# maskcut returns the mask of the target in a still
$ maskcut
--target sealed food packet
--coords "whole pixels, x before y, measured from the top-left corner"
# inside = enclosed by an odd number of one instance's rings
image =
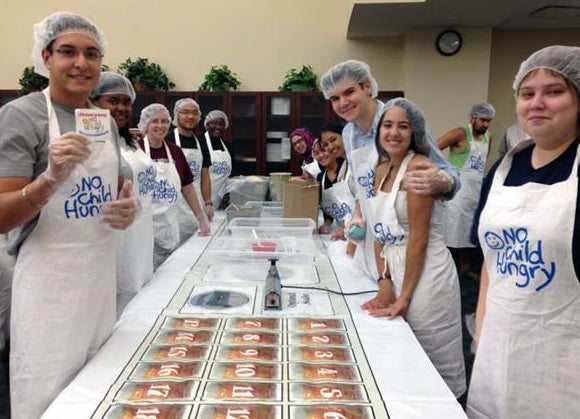
[[[296,363],[289,364],[289,376],[290,380],[315,381],[332,381],[355,382],[362,382],[358,367],[354,365],[344,365],[326,364],[320,365],[316,364]]]
[[[89,138],[92,143],[101,143],[105,141],[105,138],[110,138],[111,128],[111,120],[110,111],[106,109],[90,108],[92,109],[75,109],[75,128],[76,132]]]
[[[198,419],[245,419],[249,418],[254,419],[281,419],[282,415],[281,406],[276,406],[244,404],[242,405],[203,405],[198,413]]]
[[[270,361],[281,361],[281,351],[279,347],[251,346],[230,346],[232,347],[223,346],[218,348],[218,351],[216,359],[225,361],[236,360]]]
[[[166,344],[189,344],[193,345],[204,344],[208,344],[212,343],[215,337],[215,333],[210,331],[202,330],[195,331],[187,330],[173,330],[169,331],[160,331],[152,343],[161,345]]]
[[[148,348],[142,358],[142,360],[151,361],[182,360],[182,361],[191,360],[207,360],[210,352],[210,347],[200,345],[196,346],[184,345],[176,345],[174,346],[152,346]]]
[[[350,347],[350,343],[346,333],[325,332],[321,333],[305,333],[297,334],[293,333],[289,334],[289,343],[292,345],[324,346],[346,346]]]
[[[281,344],[281,333],[274,333],[254,331],[245,331],[243,332],[227,332],[223,334],[221,341],[222,344],[237,345],[273,345],[277,346]]]
[[[201,400],[218,401],[216,400],[224,401],[228,400],[237,401],[281,401],[282,397],[282,393],[281,384],[277,383],[243,382],[209,382],[206,386]]]
[[[350,419],[370,419],[374,418],[371,408],[367,406],[345,405],[310,405],[306,406],[290,406],[290,417],[294,418],[311,419],[327,419],[331,418]]]
[[[281,326],[281,320],[277,318],[244,317],[246,318],[236,318],[228,319],[226,325],[226,329],[247,330],[260,330],[264,329],[271,330],[280,330]]]
[[[139,405],[117,404],[112,406],[105,415],[105,419],[135,419],[139,418],[156,419],[184,419],[188,418],[191,410],[191,406],[183,405],[159,404],[147,404]]]
[[[309,362],[315,362],[326,363],[330,362],[335,363],[351,363],[355,362],[354,354],[350,348],[322,347],[292,347],[289,352],[290,361],[295,362],[300,362],[304,361]]]
[[[143,380],[157,380],[176,379],[201,378],[203,373],[204,366],[204,362],[182,362],[171,361],[167,362],[141,362],[136,365],[129,378],[136,381]]]
[[[351,401],[368,402],[368,398],[364,386],[359,384],[333,383],[322,383],[318,384],[306,383],[294,383],[290,385],[290,401]]]
[[[191,317],[179,318],[181,317],[171,317],[167,316],[162,325],[162,329],[175,329],[186,330],[209,329],[217,329],[219,325],[219,319],[213,318]]]
[[[273,364],[249,362],[231,363],[224,363],[218,362],[213,365],[210,375],[210,379],[234,379],[257,380],[281,380],[282,376],[282,369],[280,364]]]
[[[115,400],[123,402],[137,402],[188,401],[193,400],[194,393],[199,383],[195,381],[154,381],[150,382],[125,382],[117,394]]]
[[[293,331],[312,331],[335,330],[339,330],[343,331],[347,329],[346,328],[343,320],[339,319],[308,318],[294,318],[289,320],[289,329]]]

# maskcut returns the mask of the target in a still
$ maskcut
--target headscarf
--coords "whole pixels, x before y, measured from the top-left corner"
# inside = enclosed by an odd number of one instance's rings
[[[298,136],[303,138],[306,143],[307,147],[307,151],[303,154],[304,162],[306,163],[310,163],[313,161],[312,152],[312,148],[315,138],[311,132],[305,127],[300,127],[292,131],[290,135],[291,140],[294,136]]]

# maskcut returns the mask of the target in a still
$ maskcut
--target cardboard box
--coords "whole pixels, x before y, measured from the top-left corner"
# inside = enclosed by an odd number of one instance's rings
[[[284,185],[283,214],[283,218],[311,218],[317,226],[318,221],[319,207],[319,191],[320,187],[319,183],[297,177],[293,177]]]

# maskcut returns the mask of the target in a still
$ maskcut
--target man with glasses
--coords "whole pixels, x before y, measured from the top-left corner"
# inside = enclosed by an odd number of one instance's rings
[[[194,186],[199,201],[204,203],[205,211],[209,222],[213,219],[214,212],[211,203],[211,184],[209,172],[210,160],[208,151],[204,141],[199,141],[196,135],[196,131],[201,117],[201,111],[197,102],[190,98],[184,98],[177,101],[174,106],[173,121],[174,129],[170,129],[166,139],[171,142],[181,147],[194,177]],[[191,210],[184,200],[180,200],[178,216],[180,231],[180,241],[182,242],[193,234],[196,227],[195,222],[191,217]]]
[[[0,233],[8,232],[8,252],[16,256],[12,296],[10,368],[11,409],[13,418],[38,418],[108,337],[116,318],[115,245],[114,229],[126,229],[134,220],[137,208],[130,182],[125,183],[121,175],[117,128],[106,112],[95,108],[82,110],[86,119],[75,117],[75,110],[89,108],[89,94],[98,82],[105,43],[102,32],[86,18],[70,13],[55,13],[34,26],[33,58],[36,72],[49,78],[49,87],[42,92],[34,93],[11,102],[0,109]],[[77,125],[85,123],[100,135],[90,137],[77,132]]]
[[[471,226],[479,200],[485,166],[489,153],[492,137],[488,130],[489,125],[496,114],[494,107],[488,103],[480,103],[473,106],[470,113],[470,122],[465,126],[452,129],[437,140],[439,146],[441,150],[449,148],[449,161],[460,173],[462,188],[452,200],[446,203],[444,222],[444,228],[446,245],[450,248],[455,259],[460,275],[477,276],[470,272],[470,261],[475,255],[473,254],[475,246],[470,241]]]

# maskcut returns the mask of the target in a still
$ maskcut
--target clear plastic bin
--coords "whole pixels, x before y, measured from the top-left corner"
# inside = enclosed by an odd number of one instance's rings
[[[262,211],[262,206],[258,203],[253,203],[253,204],[249,202],[243,205],[230,204],[225,210],[228,222],[236,218],[252,218],[259,217]]]
[[[215,282],[264,282],[267,276],[271,259],[277,259],[276,265],[283,284],[295,284],[319,282],[314,268],[315,248],[314,242],[310,239],[303,238],[283,237],[257,240],[251,237],[226,237],[222,236],[213,240],[206,252],[210,266],[204,281]]]
[[[246,237],[262,239],[288,237],[304,239],[312,239],[313,233],[316,229],[316,225],[312,219],[308,218],[237,218],[228,223],[228,229],[232,236],[241,237]]]
[[[283,218],[283,201],[249,201],[245,203],[248,205],[259,205],[261,209],[260,217],[265,218]]]

